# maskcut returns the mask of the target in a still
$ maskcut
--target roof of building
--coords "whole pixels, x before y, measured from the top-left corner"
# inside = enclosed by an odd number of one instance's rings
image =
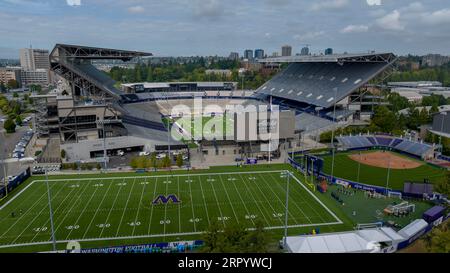
[[[337,63],[344,62],[393,62],[396,58],[395,54],[389,53],[349,53],[347,54],[341,54],[319,55],[304,55],[290,56],[276,57],[268,58],[260,60],[260,62],[265,63],[275,62],[276,63],[301,63],[308,62],[306,63],[315,62],[333,62]]]

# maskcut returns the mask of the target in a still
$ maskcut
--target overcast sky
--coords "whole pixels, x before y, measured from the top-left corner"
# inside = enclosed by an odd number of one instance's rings
[[[28,47],[51,49],[55,43],[66,43],[146,51],[151,52],[158,56],[222,55],[227,56],[232,50],[241,53],[247,48],[263,48],[269,54],[280,49],[283,44],[291,44],[294,48],[294,52],[299,52],[302,46],[310,43],[312,52],[321,52],[328,47],[334,48],[335,52],[365,52],[372,50],[402,54],[411,53],[415,54],[438,53],[450,55],[450,0],[425,0],[419,1],[395,0],[176,0],[0,0],[0,57],[17,57],[19,48]]]

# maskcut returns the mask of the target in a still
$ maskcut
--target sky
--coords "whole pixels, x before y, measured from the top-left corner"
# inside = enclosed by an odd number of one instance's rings
[[[436,53],[450,55],[450,0],[425,0],[419,1],[395,0],[187,0],[0,0],[0,58],[18,58],[18,48],[28,47],[50,49],[57,43],[65,43],[143,51],[150,52],[157,56],[177,56],[210,55],[228,56],[232,50],[242,54],[245,49],[263,48],[268,54],[281,50],[281,45],[288,44],[292,46],[295,54],[304,46],[309,44],[312,53],[319,53],[330,46],[336,52],[365,52],[374,50],[378,52],[392,52],[399,55]]]

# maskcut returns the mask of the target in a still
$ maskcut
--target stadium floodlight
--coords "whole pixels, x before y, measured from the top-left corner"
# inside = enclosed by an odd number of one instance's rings
[[[335,123],[332,128],[331,144],[332,152],[332,157],[331,176],[331,182],[333,181],[334,175],[335,154],[335,146],[334,141],[336,122],[336,112],[337,96],[338,88],[336,87],[332,90],[334,90],[334,98],[333,117],[333,122]]]
[[[45,167],[46,186],[47,187],[48,203],[50,216],[51,234],[52,241],[53,247],[53,251],[57,251],[56,243],[56,239],[55,234],[53,216],[53,212],[51,204],[51,195],[48,178],[48,169],[46,168]]]

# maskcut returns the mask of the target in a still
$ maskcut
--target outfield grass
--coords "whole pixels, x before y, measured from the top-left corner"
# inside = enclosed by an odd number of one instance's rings
[[[355,153],[360,153],[358,152],[338,153],[335,156],[334,176],[353,181],[371,185],[381,186],[386,187],[388,169],[377,167],[361,164],[359,182],[358,179],[358,163],[350,158],[349,155]],[[417,168],[401,170],[397,170],[391,169],[389,176],[389,187],[395,189],[402,190],[405,181],[422,181],[428,178],[431,182],[435,182],[444,177],[447,171],[427,164],[425,164]],[[332,158],[330,154],[326,156],[321,156],[324,160],[324,167],[323,171],[328,174],[331,174]],[[416,160],[409,157],[408,158],[412,160]],[[397,154],[400,156],[405,156],[403,155]]]
[[[79,240],[84,245],[94,246],[119,245],[124,242],[145,243],[178,238],[200,238],[201,234],[212,221],[218,221],[221,225],[238,224],[250,228],[258,221],[262,221],[267,229],[281,233],[284,223],[284,207],[286,180],[281,174],[280,169],[291,169],[286,165],[275,165],[270,167],[259,166],[248,168],[225,167],[204,171],[151,175],[121,174],[53,177],[50,182],[56,234],[56,238],[60,246],[69,240]],[[36,249],[35,246],[49,245],[50,237],[50,224],[46,185],[41,177],[35,177],[22,186],[5,201],[1,202],[0,215],[0,249],[16,248],[22,245],[26,249]],[[321,196],[311,193],[297,177],[291,179],[288,224],[294,232],[319,227],[332,231],[348,228],[350,225],[342,213]],[[152,201],[159,195],[167,195],[174,194],[181,200],[181,204],[166,204],[152,205]],[[13,218],[11,212],[17,214]]]

